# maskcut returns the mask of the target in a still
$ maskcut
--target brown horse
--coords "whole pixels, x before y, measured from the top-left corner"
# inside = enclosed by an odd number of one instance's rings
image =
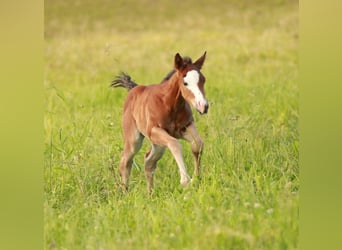
[[[153,187],[153,176],[157,165],[157,161],[161,158],[166,148],[170,150],[176,161],[179,168],[181,185],[184,187],[192,180],[187,172],[182,155],[181,143],[177,139],[183,139],[191,143],[191,147],[195,160],[195,175],[200,175],[200,157],[203,146],[203,142],[196,130],[190,105],[194,107],[200,114],[205,114],[208,110],[208,103],[205,97],[204,90],[205,77],[200,71],[205,60],[206,51],[200,58],[193,63],[190,58],[186,57],[182,58],[177,52],[174,59],[174,70],[170,72],[160,84],[144,86],[135,84],[128,75],[122,74],[116,77],[111,84],[112,87],[123,87],[129,90],[124,106],[122,127],[123,125],[124,147],[120,163],[119,170],[124,187],[128,189],[129,178],[131,170],[134,155],[138,152],[141,147],[144,137],[147,137],[152,143],[150,150],[145,154],[145,174],[147,181],[148,192],[151,192]]]

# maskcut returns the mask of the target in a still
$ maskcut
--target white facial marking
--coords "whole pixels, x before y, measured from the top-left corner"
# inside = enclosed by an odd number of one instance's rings
[[[199,78],[199,74],[196,70],[192,70],[187,73],[186,77],[184,77],[184,83],[185,83],[187,88],[193,93],[196,99],[203,99],[203,96],[198,86]]]
[[[199,72],[195,70],[190,70],[184,78],[184,82],[186,86],[193,94],[195,98],[195,106],[198,110],[199,108],[202,113],[207,102],[199,88],[198,84],[199,82],[199,76],[200,78]]]

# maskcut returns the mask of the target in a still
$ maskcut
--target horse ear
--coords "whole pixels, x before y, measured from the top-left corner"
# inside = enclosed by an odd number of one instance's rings
[[[198,66],[198,69],[201,69],[205,60],[206,56],[206,50],[203,55],[198,59],[194,62],[194,64],[197,68]]]
[[[175,64],[174,66],[176,70],[181,70],[184,64],[183,59],[178,52],[175,56],[174,64]]]

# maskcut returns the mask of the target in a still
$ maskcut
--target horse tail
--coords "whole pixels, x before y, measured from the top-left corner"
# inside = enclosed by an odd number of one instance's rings
[[[110,86],[114,88],[121,87],[125,88],[129,90],[139,85],[133,81],[129,75],[123,72],[120,73],[120,74],[115,77],[113,81],[112,81]]]

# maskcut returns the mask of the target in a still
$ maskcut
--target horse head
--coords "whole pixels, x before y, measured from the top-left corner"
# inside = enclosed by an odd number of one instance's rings
[[[190,58],[181,57],[179,53],[175,54],[175,59],[174,66],[179,79],[178,80],[179,87],[182,95],[185,100],[191,105],[201,114],[207,113],[209,107],[208,102],[205,96],[204,86],[205,82],[205,77],[200,71],[203,65],[206,55],[206,51],[202,56],[193,63]]]

